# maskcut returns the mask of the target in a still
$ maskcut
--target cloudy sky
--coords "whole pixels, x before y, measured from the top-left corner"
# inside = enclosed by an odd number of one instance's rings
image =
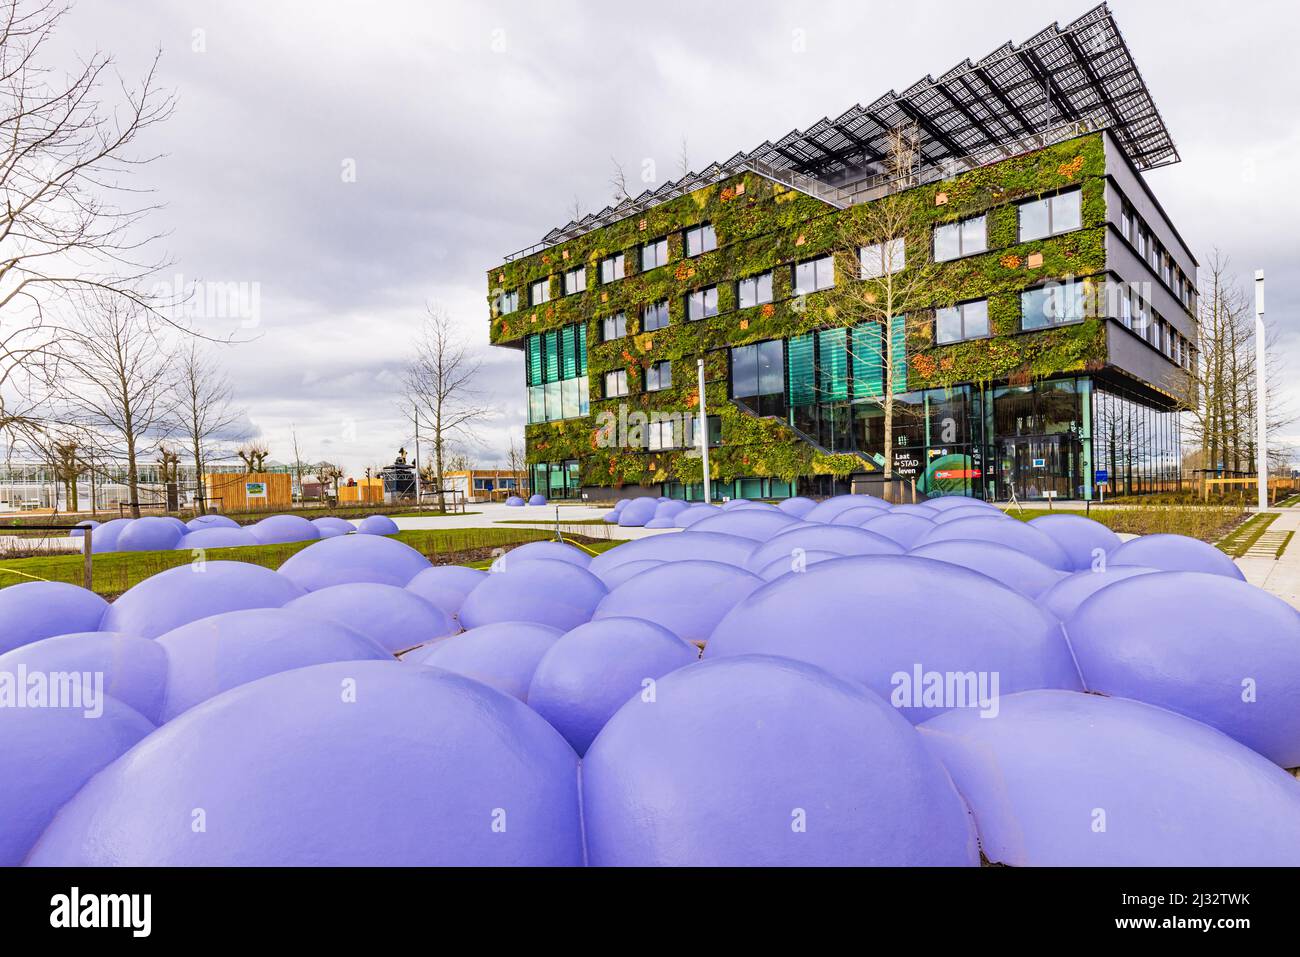
[[[178,96],[175,117],[154,132],[152,145],[168,154],[154,169],[176,274],[188,282],[237,283],[256,300],[256,326],[236,318],[208,318],[210,331],[243,339],[220,353],[250,420],[278,459],[291,459],[288,434],[295,427],[306,459],[330,458],[354,473],[391,457],[412,436],[397,407],[399,376],[427,302],[446,307],[484,364],[483,392],[497,415],[482,428],[481,464],[501,461],[509,435],[522,436],[524,401],[519,354],[487,347],[486,270],[570,218],[575,199],[588,211],[606,205],[612,157],[658,181],[675,175],[683,137],[694,169],[880,95],[1086,12],[1088,0],[931,0],[915,4],[874,2],[551,2],[155,0],[110,3],[79,0],[58,41],[62,57],[109,51],[127,79],[140,74],[160,48],[162,81]],[[1278,360],[1299,369],[1297,234],[1300,200],[1294,179],[1300,132],[1293,106],[1300,7],[1292,2],[1114,0],[1112,8],[1184,160],[1149,175],[1150,184],[1202,262],[1220,247],[1247,284],[1255,267],[1268,269],[1270,322],[1279,325]]]

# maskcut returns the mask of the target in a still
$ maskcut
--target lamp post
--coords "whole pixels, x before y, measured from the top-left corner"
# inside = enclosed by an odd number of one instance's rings
[[[1257,447],[1256,461],[1258,492],[1258,508],[1261,512],[1268,507],[1267,432],[1265,328],[1264,323],[1264,272],[1261,268],[1255,272],[1255,320]]]
[[[699,421],[698,430],[701,449],[704,500],[705,504],[711,504],[711,490],[708,445],[708,431],[705,395],[705,378],[704,361],[702,357],[697,360],[698,392],[699,396]]]

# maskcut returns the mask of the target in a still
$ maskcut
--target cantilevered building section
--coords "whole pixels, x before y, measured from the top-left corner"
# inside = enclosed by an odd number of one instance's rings
[[[1159,490],[1178,480],[1180,458],[1177,411],[1192,385],[1196,261],[1143,180],[1143,171],[1178,161],[1177,150],[1109,10],[1103,4],[1064,28],[1058,26],[848,111],[558,228],[489,272],[492,342],[524,351],[528,462],[533,489],[555,498],[658,494],[696,499],[701,493],[696,363],[705,359],[711,474],[718,495],[767,497],[879,487],[885,470],[885,405],[892,406],[892,474],[931,495],[958,494],[994,499],[1093,498],[1101,481],[1111,495]],[[904,316],[883,323],[862,310],[864,270],[878,243],[896,250],[897,269],[926,277]],[[902,236],[862,237],[854,224],[872,222],[870,204],[886,197],[908,210]],[[887,160],[891,131],[914,130],[920,151],[910,175],[891,176]]]

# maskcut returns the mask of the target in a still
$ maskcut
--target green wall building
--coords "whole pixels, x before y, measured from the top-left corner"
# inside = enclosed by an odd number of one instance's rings
[[[605,500],[628,495],[702,496],[697,362],[703,361],[713,497],[769,497],[880,489],[885,465],[885,406],[892,407],[892,475],[930,495],[957,494],[993,499],[1090,499],[1100,494],[1146,493],[1174,486],[1180,471],[1179,410],[1189,398],[1196,340],[1196,261],[1145,182],[1143,172],[1178,160],[1177,152],[1109,10],[1103,4],[1081,18],[914,85],[554,230],[538,245],[513,255],[488,273],[491,342],[523,351],[527,457],[533,489],[554,498]],[[890,151],[900,130],[920,149],[902,174]],[[882,294],[896,292],[899,316],[881,315]],[[879,232],[889,222],[902,223],[893,236]]]

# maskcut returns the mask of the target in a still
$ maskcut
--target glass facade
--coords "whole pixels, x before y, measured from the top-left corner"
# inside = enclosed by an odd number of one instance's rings
[[[541,494],[550,499],[562,499],[579,498],[581,494],[578,459],[571,459],[562,462],[538,463],[529,466],[530,488],[532,494]]]
[[[1107,472],[1106,495],[1135,494],[1177,490],[1181,474],[1181,450],[1180,417],[1176,412],[1161,412],[1112,387],[1102,386],[1097,389],[1094,399],[1093,446],[1096,469]]]
[[[525,373],[528,390],[528,423],[536,423],[583,416],[589,413],[589,385],[587,372],[586,325],[578,323],[547,332],[525,336]]]

